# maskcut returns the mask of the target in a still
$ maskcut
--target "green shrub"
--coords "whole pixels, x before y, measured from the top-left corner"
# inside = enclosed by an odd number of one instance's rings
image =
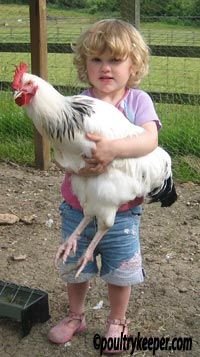
[[[91,13],[112,11],[116,11],[116,10],[118,7],[119,0],[86,0],[86,7],[87,7],[89,12]]]

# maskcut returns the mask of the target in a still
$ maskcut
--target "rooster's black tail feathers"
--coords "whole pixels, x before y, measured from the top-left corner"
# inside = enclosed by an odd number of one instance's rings
[[[175,187],[171,176],[164,182],[164,184],[161,188],[157,188],[150,192],[148,196],[149,196],[150,200],[149,203],[157,202],[161,202],[161,207],[168,207],[172,205],[177,199],[177,195]]]

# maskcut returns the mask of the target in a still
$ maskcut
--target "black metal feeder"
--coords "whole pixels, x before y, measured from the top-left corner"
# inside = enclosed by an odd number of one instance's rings
[[[17,321],[21,322],[22,337],[26,336],[30,331],[34,323],[47,321],[50,317],[49,312],[48,298],[48,294],[42,290],[30,288],[25,286],[19,285],[9,282],[4,281],[0,281],[0,317],[10,318]]]

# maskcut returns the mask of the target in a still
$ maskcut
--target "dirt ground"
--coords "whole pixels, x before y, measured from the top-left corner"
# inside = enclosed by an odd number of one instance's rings
[[[98,356],[100,352],[93,349],[93,338],[96,333],[103,335],[105,328],[105,323],[109,310],[106,285],[98,277],[93,280],[87,298],[87,319],[88,329],[86,333],[74,338],[70,345],[64,346],[56,346],[48,342],[47,335],[49,328],[65,316],[68,307],[65,298],[65,292],[64,287],[55,270],[53,264],[54,255],[59,243],[60,235],[60,221],[58,206],[61,201],[60,190],[60,184],[64,175],[58,170],[53,168],[46,173],[29,167],[20,167],[14,164],[0,163],[0,213],[9,213],[16,214],[21,220],[13,225],[0,225],[0,280],[8,281],[44,290],[48,293],[51,319],[44,323],[36,323],[26,337],[21,338],[20,323],[11,320],[0,318],[0,356],[30,357],[63,356]],[[145,283],[133,288],[128,313],[131,320],[129,331],[131,335],[136,336],[139,331],[141,336],[166,337],[193,336],[192,352],[170,352],[160,351],[156,352],[156,356],[200,356],[199,332],[200,328],[199,286],[200,280],[199,258],[200,212],[200,186],[190,183],[177,184],[178,200],[171,208],[160,208],[159,204],[144,205],[144,211],[141,227],[141,241],[144,265],[147,275]],[[133,356],[152,356],[152,352],[147,352],[136,351]],[[97,311],[92,308],[103,299],[103,307]],[[130,355],[130,351],[124,354]]]

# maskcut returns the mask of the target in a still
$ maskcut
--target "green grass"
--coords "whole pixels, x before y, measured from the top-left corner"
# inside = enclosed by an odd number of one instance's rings
[[[156,107],[157,112],[161,120],[163,126],[159,134],[159,144],[169,152],[172,158],[174,177],[178,180],[184,182],[191,181],[200,183],[200,127],[199,123],[200,111],[200,107],[196,106],[171,104],[157,104]]]
[[[200,27],[189,25],[171,24],[162,22],[151,22],[149,23],[141,23],[141,31],[146,40],[149,45],[163,45],[184,46],[200,46]]]
[[[200,127],[199,123],[200,111],[200,107],[198,106],[183,105],[171,104],[157,104],[156,109],[162,123],[163,127],[160,131],[159,136],[160,144],[168,150],[172,156],[182,156],[194,155],[198,156],[200,153]]]
[[[200,94],[200,62],[198,58],[151,57],[150,75],[146,78],[142,84],[142,88],[149,91],[164,92],[171,92],[194,94]],[[47,6],[47,12],[48,18],[47,23],[48,41],[53,43],[64,42],[73,42],[81,31],[98,18],[102,17],[104,14],[97,14],[93,15],[84,13],[83,11],[58,9]],[[149,44],[170,44],[176,47],[176,45],[200,45],[200,28],[192,26],[186,26],[154,22],[156,23],[141,23],[141,31]],[[29,25],[29,9],[27,5],[0,5],[0,42],[30,42]],[[48,54],[48,65],[49,81],[54,84],[69,85],[69,84],[76,85],[78,84],[75,70],[72,64],[72,55],[62,54]],[[24,53],[1,53],[0,74],[0,80],[11,80],[14,66],[21,61],[26,61],[30,64],[30,54]]]
[[[142,88],[148,91],[163,92],[183,93],[194,94],[200,94],[200,63],[199,59],[193,58],[183,58],[161,57],[151,57],[150,70],[148,77],[143,80],[142,84]]]
[[[58,9],[54,7],[47,6],[47,16],[48,14],[47,24],[48,40],[52,42],[56,41],[61,42],[71,41],[75,39],[79,33],[91,23],[101,18],[110,17],[116,17],[120,15],[117,13],[106,13],[88,14],[88,12],[83,10],[78,10]],[[143,34],[149,45],[154,44],[171,44],[175,46],[178,45],[200,45],[200,28],[196,26],[177,25],[160,22],[153,22],[148,23],[141,23],[141,31]],[[29,29],[29,5],[4,5],[0,4],[0,42],[4,41],[9,42],[26,42],[30,40]]]
[[[144,80],[141,87],[147,91],[162,92],[170,92],[181,93],[196,94],[200,94],[200,63],[199,59],[182,58],[152,57],[150,67],[150,73]],[[73,65],[73,54],[58,54],[48,54],[48,79],[52,84],[69,85],[69,84],[79,86],[77,78],[76,71]],[[28,62],[30,68],[30,54],[26,53],[1,53],[2,69],[0,73],[0,80],[5,81],[11,81],[13,76],[15,65],[22,61]]]
[[[84,28],[85,28],[91,23],[97,20],[101,16],[98,14],[92,15],[82,11],[74,10],[57,9],[53,7],[47,6],[47,27],[48,41],[51,42],[53,41],[58,42],[66,42],[74,40]],[[29,14],[29,6],[25,5],[0,5],[0,42],[30,42]]]
[[[31,164],[34,160],[33,133],[33,127],[31,122],[26,116],[24,112],[21,108],[17,107],[12,99],[11,93],[6,93],[0,92],[0,159],[7,160],[15,162],[22,164]]]

